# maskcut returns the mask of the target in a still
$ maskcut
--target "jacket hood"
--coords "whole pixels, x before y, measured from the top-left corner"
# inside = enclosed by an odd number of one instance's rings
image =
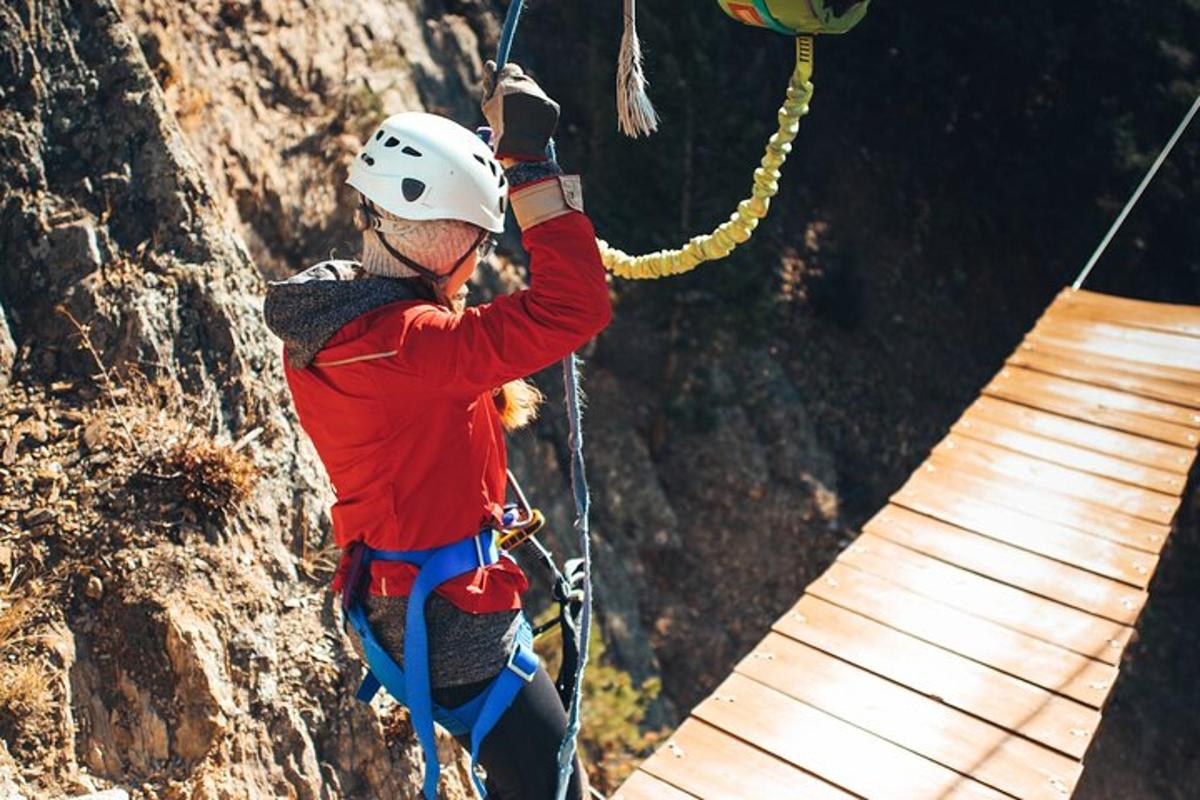
[[[363,272],[358,262],[335,260],[320,263],[284,281],[273,282],[269,285],[264,304],[264,318],[269,329],[285,343],[287,364],[295,368],[306,368],[334,334],[347,323],[359,316],[381,306],[401,301],[420,299],[408,281],[371,276]]]

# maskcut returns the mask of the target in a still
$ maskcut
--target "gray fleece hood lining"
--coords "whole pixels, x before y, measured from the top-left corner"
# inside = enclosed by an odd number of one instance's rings
[[[400,301],[420,299],[407,280],[371,276],[363,272],[358,261],[332,260],[317,264],[283,281],[273,282],[269,285],[264,305],[264,316],[268,328],[285,343],[287,362],[294,368],[306,368],[336,332],[352,320],[379,307]]]

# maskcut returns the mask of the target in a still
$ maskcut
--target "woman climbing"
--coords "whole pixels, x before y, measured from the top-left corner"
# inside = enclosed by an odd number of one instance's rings
[[[270,288],[264,310],[268,324],[285,342],[286,375],[302,425],[313,441],[338,495],[332,513],[336,543],[345,550],[333,587],[341,592],[354,642],[370,668],[359,697],[369,700],[381,684],[408,708],[426,756],[425,795],[436,797],[438,769],[432,721],[445,725],[487,771],[489,797],[526,800],[555,797],[558,748],[568,723],[553,682],[532,653],[529,625],[520,609],[527,580],[515,562],[498,552],[494,534],[504,512],[507,473],[504,433],[534,416],[540,395],[521,379],[566,356],[606,326],[611,315],[604,271],[575,176],[565,176],[545,152],[558,120],[558,106],[514,63],[498,72],[483,109],[493,132],[494,153],[479,137],[448,119],[420,112],[390,116],[371,135],[351,167],[348,183],[359,193],[358,224],[364,235],[362,261],[326,261]],[[502,226],[510,199],[530,258],[530,287],[479,306],[464,308],[464,286]],[[577,760],[567,797],[582,798],[585,776]]]

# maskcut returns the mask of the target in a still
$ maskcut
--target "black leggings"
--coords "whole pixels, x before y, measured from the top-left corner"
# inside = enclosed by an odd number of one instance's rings
[[[487,771],[488,800],[553,800],[557,782],[557,759],[559,746],[567,728],[567,718],[553,682],[543,667],[539,668],[533,680],[524,687],[481,745],[478,761]],[[433,690],[433,698],[440,705],[451,708],[466,702],[490,685],[489,681]],[[570,800],[583,800],[582,766],[577,758],[566,798]],[[469,736],[456,737],[461,745],[470,751]]]

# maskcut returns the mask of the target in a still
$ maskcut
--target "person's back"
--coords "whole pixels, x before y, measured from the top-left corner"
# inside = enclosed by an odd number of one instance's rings
[[[415,318],[432,309],[430,302],[414,298],[397,300],[358,316],[338,329],[313,361],[302,367],[287,365],[285,371],[302,424],[316,446],[339,498],[333,509],[338,546],[344,547],[357,539],[379,549],[408,550],[437,545],[462,538],[464,531],[474,531],[502,507],[504,491],[504,459],[501,422],[489,389],[464,388],[428,378],[408,358],[403,344]],[[356,274],[356,266],[344,263],[318,266],[316,270]],[[383,280],[358,277],[354,285],[369,293]],[[299,291],[319,291],[308,281]]]

